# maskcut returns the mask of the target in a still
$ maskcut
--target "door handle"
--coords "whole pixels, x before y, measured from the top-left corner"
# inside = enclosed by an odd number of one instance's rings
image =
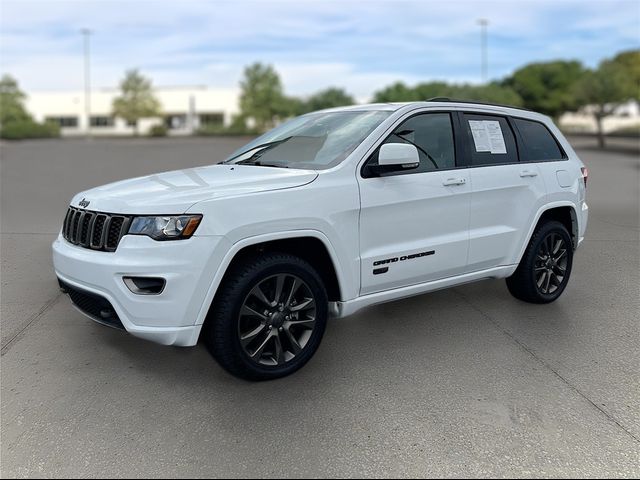
[[[448,179],[443,181],[443,185],[446,186],[458,186],[466,184],[466,179],[464,178],[450,178]]]
[[[539,174],[537,172],[529,170],[524,170],[520,172],[520,177],[535,177]]]

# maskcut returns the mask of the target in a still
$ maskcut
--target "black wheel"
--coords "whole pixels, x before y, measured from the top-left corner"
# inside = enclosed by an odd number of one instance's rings
[[[229,272],[215,297],[212,311],[204,332],[205,342],[220,365],[235,376],[251,380],[270,380],[291,374],[307,363],[319,346],[326,326],[328,302],[325,288],[319,276],[309,263],[293,255],[278,253],[268,253],[244,261]]]
[[[564,225],[555,221],[550,221],[540,225],[532,237],[520,263],[513,275],[506,280],[509,291],[515,297],[521,300],[532,303],[551,303],[561,296],[568,282],[572,268],[573,250],[571,238]]]

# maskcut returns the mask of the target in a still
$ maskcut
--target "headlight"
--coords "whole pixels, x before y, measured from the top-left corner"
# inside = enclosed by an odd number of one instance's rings
[[[202,215],[181,215],[177,216],[155,216],[135,217],[132,222],[127,234],[140,235],[146,235],[156,240],[169,240],[186,239],[191,237],[197,228],[202,218]]]

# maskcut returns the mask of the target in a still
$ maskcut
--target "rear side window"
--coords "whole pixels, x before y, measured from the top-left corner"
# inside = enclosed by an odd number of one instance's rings
[[[463,114],[463,129],[466,134],[466,139],[470,156],[471,166],[506,164],[518,162],[518,153],[514,135],[506,118],[497,116],[472,114]]]
[[[522,140],[521,157],[522,161],[527,161],[531,162],[560,160],[565,157],[556,140],[546,126],[538,122],[513,117],[513,121],[519,133]]]

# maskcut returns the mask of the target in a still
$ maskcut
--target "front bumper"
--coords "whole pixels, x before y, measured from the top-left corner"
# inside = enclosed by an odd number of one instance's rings
[[[190,346],[196,345],[204,319],[203,303],[217,268],[211,264],[212,254],[223,237],[212,236],[193,237],[188,240],[159,242],[143,236],[124,236],[115,252],[96,251],[72,245],[59,235],[52,245],[54,269],[59,280],[82,293],[101,297],[112,306],[115,316],[128,333],[163,345]],[[162,277],[167,281],[164,289],[159,295],[141,295],[131,292],[122,279],[126,276],[141,277]],[[101,323],[110,323],[92,311],[79,307],[84,314]]]

